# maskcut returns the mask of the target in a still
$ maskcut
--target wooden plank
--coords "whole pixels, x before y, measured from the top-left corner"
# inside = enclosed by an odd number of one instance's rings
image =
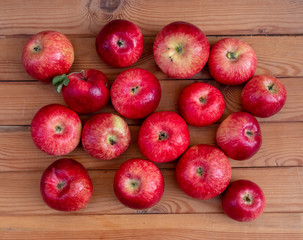
[[[150,209],[142,210],[136,210],[125,207],[116,199],[113,190],[113,181],[115,170],[99,171],[93,170],[89,171],[94,187],[94,192],[90,203],[84,208],[75,213],[80,215],[97,214],[123,214],[146,213],[174,214],[179,213],[221,213],[222,211],[220,196],[206,201],[193,199],[181,191],[176,183],[174,169],[161,169],[165,180],[165,189],[164,194],[160,202]],[[303,167],[277,167],[273,168],[232,168],[232,180],[243,179],[248,179],[257,183],[263,190],[266,197],[266,205],[265,212],[303,212],[303,204],[302,200],[303,196]],[[0,173],[0,178],[2,186],[0,190],[1,195],[0,202],[0,210],[1,216],[8,215],[66,215],[66,213],[53,210],[46,206],[41,197],[39,187],[42,171],[33,171],[31,172],[4,172]]]
[[[261,126],[263,137],[263,142],[261,148],[258,153],[249,160],[243,161],[230,160],[232,167],[239,167],[290,166],[303,166],[303,153],[302,146],[303,122],[289,123],[285,122],[283,123],[262,123]],[[31,138],[29,127],[0,127],[0,144],[1,148],[0,153],[0,171],[23,171],[40,170],[44,169],[56,159],[60,157],[50,156],[40,151],[34,144]],[[140,152],[137,143],[139,126],[130,126],[131,134],[132,138],[130,146],[122,155],[115,159],[108,161],[103,161],[90,157],[81,146],[77,147],[73,152],[65,156],[80,161],[89,169],[117,169],[120,164],[125,161],[132,158],[145,158]],[[213,126],[203,128],[189,127],[191,137],[190,146],[198,144],[208,144],[215,145],[215,133],[218,125],[211,125]],[[176,161],[157,165],[161,168],[175,168]]]
[[[250,1],[248,5],[247,1],[233,0],[227,3],[223,0],[217,1],[207,0],[203,1],[195,0],[191,0],[190,4],[185,4],[180,0],[176,1],[170,0],[166,1],[158,0],[151,1],[135,0],[100,1],[94,0],[93,1],[69,0],[65,1],[55,0],[50,3],[46,1],[31,0],[31,1],[12,0],[10,1],[1,1],[0,9],[1,9],[0,20],[1,24],[0,31],[0,35],[25,34],[32,34],[39,31],[47,29],[52,29],[57,30],[71,34],[96,34],[104,24],[115,18],[120,18],[132,21],[140,27],[144,35],[155,35],[162,27],[171,22],[179,20],[188,21],[203,29],[206,34],[216,35],[265,34],[302,34],[303,3],[300,1],[285,1],[281,0],[269,1]]]
[[[303,41],[303,36],[273,36],[269,37],[259,36],[239,36],[238,38],[250,44],[255,50],[258,60],[256,74],[268,74],[280,77],[303,77],[303,61],[302,57]],[[4,37],[0,39],[0,49],[1,53],[0,58],[0,80],[8,81],[11,80],[32,80],[32,78],[27,74],[23,68],[21,60],[22,49],[29,37],[11,38]],[[75,62],[71,71],[80,71],[81,69],[94,68],[103,71],[110,80],[114,80],[117,75],[126,68],[114,68],[107,65],[100,60],[95,50],[95,37],[69,37],[75,49]],[[153,58],[152,49],[154,38],[148,37],[145,39],[144,52],[139,61],[131,67],[139,67],[147,69],[157,76],[160,80],[169,78],[157,67]],[[206,66],[202,71],[193,77],[193,79],[211,79]],[[223,37],[208,37],[211,45]]]
[[[271,239],[275,240],[280,239],[303,239],[302,233],[303,213],[265,213],[259,218],[252,222],[244,223],[235,222],[222,214],[188,214],[162,215],[107,215],[77,216],[49,216],[46,221],[45,216],[0,216],[0,233],[1,239],[41,239],[41,235],[45,239],[143,239],[192,239],[211,239],[232,239],[236,240],[247,239],[262,239],[267,240]]]
[[[0,82],[0,125],[30,125],[32,119],[35,113],[42,107],[48,104],[54,103],[65,104],[61,94],[56,93],[53,86],[43,84],[36,82]],[[303,78],[294,78],[288,79],[280,78],[281,82],[286,86],[288,96],[286,103],[282,110],[277,114],[269,118],[259,118],[259,122],[303,121],[303,112],[297,109],[303,109],[303,100],[300,96],[303,91]],[[173,111],[178,112],[178,98],[183,88],[192,83],[198,81],[198,80],[171,80],[169,81],[160,81],[162,89],[162,95],[160,104],[156,111]],[[226,104],[225,110],[223,115],[219,122],[231,113],[234,112],[243,110],[240,103],[240,98],[243,86],[228,86],[219,84],[215,81],[207,80],[199,80],[211,84],[219,89],[224,96]],[[109,104],[99,112],[108,112],[117,113],[109,102]],[[136,120],[126,119],[129,124],[138,124],[142,123],[142,120]],[[81,115],[81,119],[84,121],[94,114],[88,115]]]

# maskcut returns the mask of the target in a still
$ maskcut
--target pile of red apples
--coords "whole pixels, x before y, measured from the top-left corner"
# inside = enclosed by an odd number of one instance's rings
[[[62,92],[66,106],[53,104],[42,107],[35,115],[31,123],[31,134],[33,141],[38,148],[49,155],[62,156],[72,152],[80,143],[89,155],[102,161],[112,160],[123,154],[130,144],[131,136],[129,128],[124,118],[135,119],[144,119],[138,135],[138,147],[146,159],[131,159],[123,163],[116,172],[113,185],[113,191],[122,204],[133,209],[145,209],[153,206],[160,201],[164,191],[164,179],[156,164],[178,160],[176,167],[176,181],[183,192],[193,198],[204,200],[210,199],[222,194],[222,208],[227,215],[236,221],[251,221],[261,215],[265,207],[264,193],[258,185],[250,180],[240,179],[230,183],[232,172],[229,158],[240,161],[248,159],[257,153],[261,146],[262,138],[261,130],[256,117],[269,117],[280,111],[286,100],[286,90],[282,83],[274,77],[265,75],[253,76],[257,66],[256,54],[251,46],[241,40],[230,38],[224,38],[216,42],[211,49],[207,38],[199,28],[187,22],[173,22],[162,29],[155,38],[153,49],[154,59],[160,69],[171,78],[188,79],[201,71],[208,61],[208,70],[212,77],[221,84],[234,85],[245,84],[241,97],[241,104],[245,112],[235,112],[226,117],[219,126],[216,133],[216,142],[218,147],[202,144],[189,147],[190,139],[188,124],[198,127],[204,127],[218,122],[224,112],[225,104],[224,97],[216,87],[200,81],[190,84],[183,89],[178,99],[179,113],[168,111],[155,112],[161,99],[161,86],[158,79],[149,71],[139,68],[130,68],[120,73],[110,87],[106,76],[100,70],[88,69],[80,72],[68,73],[74,61],[74,49],[67,37],[59,32],[51,31],[40,32],[30,38],[23,50],[23,64],[28,74],[41,82],[53,84],[58,92]],[[44,172],[41,179],[40,188],[43,199],[48,206],[54,209],[64,211],[77,211],[89,203],[93,190],[93,184],[86,170],[82,164],[72,159],[62,158],[52,163]],[[125,20],[114,20],[105,25],[96,37],[96,49],[101,60],[113,67],[129,67],[138,61],[143,51],[143,36],[141,30],[134,24]],[[120,114],[100,113],[95,114],[82,125],[79,115],[98,112],[108,103],[110,98],[112,106]]]

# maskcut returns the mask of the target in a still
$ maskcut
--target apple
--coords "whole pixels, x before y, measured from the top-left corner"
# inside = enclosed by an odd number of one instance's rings
[[[254,76],[244,87],[241,96],[241,104],[244,109],[249,112],[253,115],[257,117],[263,117],[261,118],[269,117],[275,114],[281,110],[285,103],[287,96],[286,90],[283,84],[279,80],[272,76],[264,75]]]
[[[38,148],[42,151],[50,155],[61,156],[69,153],[73,151],[78,145],[80,141],[82,125],[79,116],[72,110],[62,105],[58,104],[51,104],[43,107],[37,112],[32,120],[31,125],[31,134],[33,141]]]
[[[58,93],[62,90],[63,97],[66,104],[72,109],[78,113],[82,114],[95,112],[101,110],[107,103],[109,99],[108,81],[105,75],[101,72],[97,70],[93,69],[89,69],[78,72],[72,73],[68,75],[65,74],[57,76],[53,79],[53,85],[55,85]]]
[[[192,77],[203,69],[209,57],[209,43],[206,37],[200,29],[192,24],[185,22],[177,21],[179,22],[173,22],[164,27],[157,35],[153,47],[154,59],[161,70],[170,77],[184,79]]]
[[[216,147],[208,145],[202,144],[190,147],[183,155],[180,159],[177,165],[176,170],[176,176],[177,182],[182,191],[191,197],[203,200],[211,199],[217,196],[223,192],[229,184],[231,177],[231,166],[229,161],[227,157],[221,150]]]
[[[143,44],[144,42],[142,33],[140,29],[135,24],[131,22],[126,20],[119,19],[111,21],[104,26],[100,31],[96,38],[96,50],[100,58],[106,63],[112,66],[117,67],[127,67],[133,65],[139,59],[143,52]]]
[[[117,157],[123,153],[128,147],[130,143],[131,137],[129,128],[127,124],[120,116],[110,113],[102,113],[95,115],[88,120],[83,127],[82,136],[82,144],[86,152],[92,156],[99,159],[104,160],[108,160],[113,159]]]
[[[161,86],[158,79],[154,75],[148,71],[140,68],[134,68],[125,71],[119,74],[115,80],[112,86],[110,91],[111,99],[113,106],[118,113],[125,117],[133,119],[137,119],[144,118],[150,114],[155,111],[159,104],[161,97]]]
[[[245,112],[236,112],[229,115],[219,126],[216,133],[216,141],[219,147],[231,158],[235,160],[244,160],[248,159],[257,153],[261,146],[262,142],[262,136],[260,127],[258,122],[256,118],[250,114]]]
[[[160,171],[157,166],[153,163],[147,160],[139,159],[132,159],[125,162],[120,166],[116,172],[114,179],[114,193],[121,203],[128,207],[136,209],[144,209],[149,208],[153,206],[159,202],[164,192],[164,179]]]
[[[26,44],[23,49],[22,58],[23,65],[27,73],[32,77],[36,79],[41,82],[50,83],[53,77],[67,73],[70,69],[74,61],[74,50],[72,45],[68,38],[63,34],[59,32],[53,31],[44,31],[36,34],[30,38]]]
[[[252,221],[260,216],[263,212],[265,208],[266,203],[264,194],[261,188],[255,183],[251,181],[247,180],[238,180],[231,183],[228,187],[222,199],[222,207],[225,213],[231,218],[237,221],[244,222]]]
[[[223,84],[230,85],[236,85],[241,84],[247,81],[252,77],[256,70],[257,62],[256,55],[252,47],[245,42],[238,39],[230,38],[223,38],[215,43],[211,49],[208,63],[209,71],[213,78],[217,81]]]
[[[188,128],[185,121],[181,116],[174,112],[166,111],[152,113],[143,123],[139,131],[138,142],[139,148],[142,154],[150,160],[154,162],[158,162],[160,163],[172,161],[178,158],[187,148],[190,140],[190,136]]]
[[[180,94],[178,103],[181,114],[184,118],[188,124],[199,127],[207,126],[212,124],[219,120],[222,115],[224,111],[225,105],[224,98],[220,91],[216,88],[210,85],[205,83],[200,82],[191,84],[184,88]]]
[[[76,211],[82,208],[87,205],[91,198],[93,190],[92,182],[89,176],[87,171],[82,164],[72,159],[63,158],[56,161],[51,164],[43,173],[40,183],[40,191],[44,201],[48,206],[56,210],[63,211]]]

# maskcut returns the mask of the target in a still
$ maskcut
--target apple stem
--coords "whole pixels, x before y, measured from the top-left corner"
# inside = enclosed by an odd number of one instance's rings
[[[238,54],[235,52],[228,52],[226,56],[227,56],[228,59],[237,59],[238,58]]]

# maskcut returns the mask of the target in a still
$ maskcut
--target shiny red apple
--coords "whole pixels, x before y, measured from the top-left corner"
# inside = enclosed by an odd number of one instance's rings
[[[161,86],[158,79],[154,75],[148,71],[140,68],[134,68],[125,71],[119,74],[115,80],[112,86],[110,91],[111,99],[113,105],[117,112],[123,116],[128,118],[135,119],[143,118],[155,111],[159,104],[161,97]]]
[[[223,196],[222,201],[222,207],[225,213],[231,218],[237,221],[244,222],[252,221],[260,216],[263,212],[265,208],[266,203],[264,194],[261,188],[255,183],[251,181],[247,180],[238,180],[231,183],[228,187]]]
[[[48,83],[52,81],[53,77],[67,73],[70,69],[73,63],[74,59],[74,50],[72,45],[68,38],[63,34],[59,32],[53,31],[44,31],[36,34],[30,38],[23,49],[22,58],[23,65],[27,73],[32,77],[42,82]]]
[[[259,75],[253,77],[245,86],[242,92],[241,97],[241,104],[244,109],[249,112],[253,115],[257,117],[263,117],[261,118],[269,117],[275,114],[281,110],[284,105],[286,101],[287,95],[286,90],[283,84],[276,78],[272,76],[264,75]]]
[[[44,201],[48,206],[56,210],[63,211],[76,211],[86,206],[90,200],[92,195],[93,189],[92,182],[86,170],[83,165],[76,161],[71,159],[63,158],[65,159],[60,159],[52,163],[43,173],[40,183],[40,191]]]
[[[133,65],[139,59],[143,52],[143,36],[141,30],[135,24],[131,22],[126,20],[119,19],[117,20],[113,20],[106,24],[101,30],[97,36],[95,44],[96,44],[96,49],[99,56],[104,62],[112,66],[119,67],[125,67]]]
[[[130,143],[131,137],[129,128],[126,122],[122,118],[117,115],[109,113],[102,113],[95,115],[88,120],[83,127],[82,136],[82,144],[86,152],[92,156],[99,159],[104,160],[108,160],[113,159],[117,157],[123,153],[128,147]]]
[[[245,42],[238,39],[230,38],[223,38],[214,44],[214,45],[211,49],[208,63],[209,71],[213,78],[217,81],[223,84],[232,85],[237,85],[245,82],[249,80],[253,75],[256,70],[257,62],[256,54],[251,46]]]
[[[101,72],[97,70],[93,69],[88,69],[80,72],[70,73],[72,74],[66,75],[66,74],[58,76],[53,79],[53,85],[55,85],[58,93],[62,90],[63,97],[66,104],[72,109],[78,113],[82,114],[95,112],[101,110],[107,103],[109,99],[108,81],[105,75]]]
[[[184,118],[188,124],[199,127],[207,126],[212,124],[219,120],[222,115],[224,111],[225,105],[224,98],[220,91],[216,88],[210,85],[205,83],[200,82],[191,84],[184,88],[180,94],[178,103],[181,114]]]
[[[153,162],[159,162],[159,163],[172,161],[176,159],[185,151],[189,144],[190,136],[188,128],[185,121],[181,116],[174,112],[166,111],[161,112],[157,112],[150,115],[143,123],[139,131],[139,135],[138,140],[139,148],[143,155]]]
[[[35,115],[31,123],[31,135],[34,142],[37,147],[42,151],[50,155],[61,156],[69,153],[75,149],[78,145],[80,141],[82,125],[79,116],[72,110],[62,105],[58,104],[51,104],[41,108]]]
[[[164,27],[157,35],[153,47],[154,59],[161,70],[170,77],[184,79],[189,78],[200,72],[207,62],[209,55],[209,43],[206,37],[200,29],[192,24],[180,21],[171,23]]]
[[[147,160],[139,159],[132,159],[125,162],[120,166],[116,172],[114,180],[114,190],[115,194],[121,203],[128,207],[136,209],[144,209],[149,208],[153,206],[160,201],[164,191],[164,179],[160,171],[157,166],[153,163]]]
[[[223,192],[229,184],[231,176],[231,166],[229,161],[226,155],[219,149],[209,145],[202,144],[190,147],[183,155],[180,159],[177,165],[176,170],[176,176],[177,182],[182,191],[188,195],[194,198],[205,200],[213,198],[217,196]]]
[[[262,136],[260,127],[258,122],[256,118],[250,114],[245,112],[236,112],[229,115],[219,126],[216,133],[216,141],[220,148],[231,158],[235,160],[245,160],[255,155],[260,148],[262,143]]]

